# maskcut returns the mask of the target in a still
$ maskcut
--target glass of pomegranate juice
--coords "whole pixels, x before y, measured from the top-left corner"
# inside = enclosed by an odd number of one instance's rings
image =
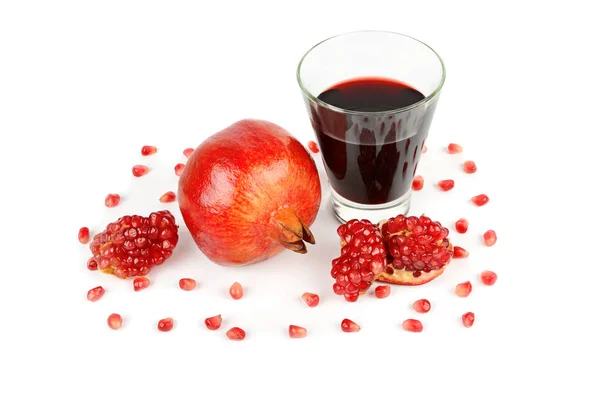
[[[332,191],[333,210],[341,221],[366,218],[374,222],[400,214],[406,214],[410,207],[412,183],[429,130],[445,77],[444,62],[433,49],[418,40],[398,33],[377,31],[363,31],[343,34],[322,41],[307,52],[298,64],[297,77],[319,145]]]

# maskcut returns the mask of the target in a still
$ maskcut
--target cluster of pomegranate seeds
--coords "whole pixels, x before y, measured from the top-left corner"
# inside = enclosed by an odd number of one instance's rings
[[[112,315],[111,313],[107,319],[107,323],[110,328],[114,330],[117,330],[121,328],[122,324],[122,318],[119,314],[113,313]]]
[[[79,242],[83,244],[87,244],[89,241],[90,237],[90,233],[89,228],[85,227],[81,227],[83,228],[80,228],[78,234],[78,238]]]
[[[421,299],[416,301],[415,301],[412,306],[415,311],[419,313],[427,313],[431,310],[431,306],[430,302],[426,299]]]
[[[475,196],[471,199],[474,204],[479,207],[484,205],[488,203],[489,202],[489,198],[488,196],[484,194],[480,194],[480,195]]]
[[[151,146],[147,145],[142,147],[141,152],[142,156],[148,156],[156,153],[157,152],[157,148],[155,146]]]
[[[494,271],[485,270],[480,274],[480,278],[483,284],[489,286],[490,286],[494,285],[497,279],[497,275]]]
[[[305,292],[302,296],[303,301],[310,307],[316,307],[319,303],[320,299],[318,295],[311,293]]]
[[[120,202],[121,199],[119,194],[108,194],[105,199],[105,206],[111,208],[117,206]]]
[[[87,294],[87,300],[88,300],[92,302],[98,301],[101,297],[102,298],[105,293],[105,289],[101,286],[99,286],[89,290]]]
[[[454,188],[455,183],[454,182],[452,179],[448,179],[446,180],[442,180],[438,182],[438,186],[440,190],[444,191],[448,191]]]
[[[462,315],[462,322],[465,327],[469,328],[473,325],[475,318],[474,313],[472,312],[468,312]]]
[[[469,224],[468,220],[467,220],[464,218],[460,218],[455,224],[455,228],[458,233],[463,234],[467,232]]]
[[[290,325],[288,331],[290,338],[303,338],[307,336],[307,331],[305,328],[298,326],[294,325]]]
[[[98,265],[96,261],[92,258],[89,259],[87,263],[87,268],[92,271],[94,271],[98,269]]]
[[[231,297],[235,300],[240,300],[243,296],[243,288],[241,284],[237,282],[234,282],[229,289],[229,293]]]
[[[226,336],[231,340],[236,341],[240,341],[244,339],[246,335],[245,331],[242,329],[238,327],[233,327],[226,332]]]
[[[309,141],[308,143],[308,147],[311,152],[315,153],[315,154],[319,152],[319,148],[316,142],[312,141]]]
[[[360,327],[360,326],[351,320],[349,319],[343,319],[341,323],[341,328],[343,332],[351,333],[354,332],[359,332],[361,328]]]
[[[205,323],[206,327],[210,330],[215,330],[219,329],[222,323],[222,319],[221,314],[211,317],[205,319]]]
[[[423,328],[423,327],[422,323],[418,320],[414,319],[407,319],[402,323],[402,327],[405,331],[412,332],[422,332]]]
[[[459,246],[454,246],[453,251],[453,258],[466,258],[469,256],[469,252],[463,248]]]
[[[489,247],[494,245],[495,244],[497,240],[497,236],[494,230],[487,230],[483,235],[483,237],[485,245]]]
[[[183,152],[184,156],[187,158],[189,158],[192,154],[194,151],[194,149],[192,148],[186,148]]]
[[[448,153],[451,154],[455,154],[462,153],[463,149],[461,145],[454,143],[450,143],[448,146]]]
[[[468,281],[461,283],[457,284],[455,289],[455,293],[458,297],[465,298],[469,296],[472,290],[472,285],[470,281]]]
[[[472,174],[476,172],[478,170],[474,161],[469,160],[464,163],[463,164],[463,171],[468,174]]]
[[[137,177],[141,177],[145,175],[149,172],[149,168],[147,166],[143,165],[134,165],[132,168],[132,172],[133,176]]]
[[[378,285],[375,290],[375,294],[377,298],[382,299],[387,297],[390,295],[391,289],[389,285]]]
[[[179,286],[182,290],[186,291],[190,291],[196,288],[196,282],[194,279],[188,278],[181,278],[179,282]]]
[[[412,187],[413,190],[418,191],[422,189],[424,185],[424,179],[422,176],[418,175],[413,178]]]
[[[135,292],[148,288],[150,284],[150,280],[146,277],[138,277],[133,280],[133,287]]]
[[[174,169],[175,173],[177,176],[181,176],[185,167],[185,164],[179,163],[175,165]]]
[[[174,323],[173,319],[169,317],[170,318],[165,318],[160,320],[157,325],[157,329],[162,332],[167,332],[172,330],[174,325]]]

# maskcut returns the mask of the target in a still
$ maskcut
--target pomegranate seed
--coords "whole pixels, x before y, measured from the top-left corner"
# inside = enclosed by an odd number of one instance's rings
[[[90,258],[87,263],[87,268],[92,271],[94,271],[98,269],[98,265],[94,258]]]
[[[245,338],[246,334],[244,330],[238,327],[233,327],[226,332],[226,335],[230,340],[239,341],[243,340]]]
[[[133,280],[133,287],[135,292],[142,290],[150,286],[150,280],[146,277],[138,277]]]
[[[443,191],[448,191],[454,188],[454,181],[450,179],[446,180],[442,180],[438,182],[438,187]]]
[[[171,330],[172,330],[174,322],[172,318],[164,318],[159,321],[157,327],[159,331],[163,332],[167,332]]]
[[[185,167],[185,165],[181,163],[179,163],[175,165],[174,169],[177,176],[181,176]]]
[[[206,327],[210,330],[215,330],[219,329],[222,323],[222,319],[221,314],[208,318],[205,319],[205,323]]]
[[[458,144],[454,143],[450,143],[448,146],[448,153],[453,154],[457,154],[462,152],[463,150],[462,146]]]
[[[303,338],[307,336],[307,331],[305,328],[298,326],[294,325],[290,325],[289,328],[289,334],[290,338]]]
[[[98,286],[89,290],[87,294],[87,299],[92,302],[94,302],[100,299],[105,294],[105,290],[102,286]]]
[[[189,158],[194,151],[194,149],[192,148],[186,148],[183,152],[184,156],[187,158]]]
[[[460,283],[456,286],[455,291],[455,293],[458,297],[465,298],[469,296],[472,290],[472,286],[470,282],[471,281],[465,281],[467,282]]]
[[[453,258],[465,258],[469,256],[469,252],[463,248],[459,246],[454,246],[453,251]]]
[[[148,156],[156,153],[157,152],[157,148],[154,146],[149,146],[147,145],[142,147],[141,152],[142,156]]]
[[[169,191],[165,193],[159,199],[161,203],[168,203],[172,202],[176,200],[176,195],[174,192],[170,191]]]
[[[474,162],[469,160],[470,161],[466,161],[463,165],[463,168],[464,172],[468,174],[472,174],[476,172],[477,170],[477,168]]]
[[[89,241],[90,237],[90,233],[89,228],[85,227],[83,227],[79,229],[78,236],[78,240],[83,244],[87,244]]]
[[[186,291],[190,291],[194,289],[196,286],[196,282],[194,279],[188,278],[181,278],[179,282],[179,286],[182,290]]]
[[[412,189],[416,191],[418,191],[422,189],[424,185],[424,180],[422,176],[418,175],[414,177],[412,184]]]
[[[477,206],[482,206],[488,203],[489,202],[489,198],[488,196],[484,194],[480,194],[480,195],[475,196],[471,199],[473,203]]]
[[[497,274],[492,271],[486,270],[482,272],[480,276],[481,280],[484,285],[490,286],[494,285],[497,279]]]
[[[381,286],[377,286],[375,290],[375,294],[377,298],[382,299],[387,297],[390,295],[391,289],[389,285],[379,285]]]
[[[241,284],[237,282],[234,282],[231,286],[229,290],[230,295],[233,299],[238,300],[242,298],[243,294],[243,288]]]
[[[497,238],[496,234],[494,230],[487,230],[483,235],[483,237],[485,245],[489,247],[495,245]]]
[[[134,165],[132,168],[132,174],[136,177],[140,177],[145,175],[149,172],[149,168],[147,166],[143,165]]]
[[[462,234],[466,233],[468,229],[469,223],[465,218],[461,218],[455,223],[455,227],[457,232]]]
[[[114,330],[117,330],[121,328],[122,322],[122,318],[119,314],[113,313],[107,318],[107,322],[109,327]]]
[[[108,194],[105,199],[105,206],[110,208],[118,205],[120,201],[120,195],[118,194]]]
[[[343,332],[356,332],[360,331],[360,326],[351,320],[347,319],[343,319],[341,323],[341,328]]]
[[[319,152],[319,148],[316,142],[312,141],[309,141],[308,143],[308,147],[310,150],[311,151],[316,154],[317,153]]]
[[[402,324],[403,329],[409,332],[422,332],[423,328],[422,324],[419,320],[413,319],[406,319]]]
[[[428,149],[426,145],[423,145],[422,152],[422,153],[426,153]]]
[[[474,313],[470,312],[468,312],[462,315],[462,322],[465,327],[469,328],[473,325],[475,318]]]
[[[422,299],[415,301],[413,304],[413,308],[416,312],[421,313],[426,313],[430,311],[431,307],[430,302],[426,299]]]
[[[318,305],[320,300],[318,295],[311,293],[305,292],[302,296],[302,298],[306,304],[310,307],[314,307]]]

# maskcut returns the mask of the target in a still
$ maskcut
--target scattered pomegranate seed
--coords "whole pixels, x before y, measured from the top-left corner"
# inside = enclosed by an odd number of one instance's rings
[[[98,264],[94,259],[93,257],[89,259],[87,263],[87,268],[92,271],[94,271],[98,269]]]
[[[347,319],[343,319],[341,323],[341,328],[343,332],[356,332],[360,331],[360,326],[351,320]]]
[[[489,198],[488,196],[484,194],[480,194],[480,195],[475,196],[471,199],[473,203],[477,206],[482,206],[488,203],[489,202]]]
[[[242,298],[243,294],[243,288],[241,284],[237,282],[234,282],[231,286],[229,290],[230,295],[233,299],[238,300]]]
[[[174,192],[170,191],[169,191],[165,193],[159,199],[161,203],[168,203],[172,202],[176,200],[176,195]]]
[[[157,148],[154,146],[149,146],[147,145],[142,147],[141,152],[142,156],[148,156],[156,153],[157,152]]]
[[[246,334],[244,330],[238,327],[233,327],[226,332],[226,335],[230,340],[239,341],[243,340],[245,338]]]
[[[486,270],[482,272],[480,276],[481,280],[484,285],[490,286],[494,285],[497,279],[497,274],[492,271]]]
[[[120,195],[118,194],[108,194],[105,199],[105,206],[110,208],[118,205],[120,201]]]
[[[466,161],[463,165],[463,168],[464,172],[468,174],[472,174],[476,172],[477,170],[477,168],[474,162],[475,161],[468,160],[470,161]]]
[[[418,175],[414,177],[412,184],[412,189],[416,191],[418,191],[422,189],[424,185],[424,180],[422,176]]]
[[[188,278],[182,278],[181,280],[180,278],[179,284],[180,288],[185,291],[189,291],[193,290],[196,286],[196,282],[194,279]]]
[[[462,152],[463,150],[462,146],[458,144],[454,143],[450,143],[448,146],[448,153],[453,154],[457,154]]]
[[[469,252],[463,248],[459,246],[454,246],[453,251],[453,258],[465,258],[469,256]]]
[[[140,177],[145,175],[149,172],[149,168],[147,166],[143,165],[134,165],[132,168],[132,174],[136,177]]]
[[[469,328],[473,325],[475,318],[474,313],[472,312],[468,312],[462,315],[462,322],[465,327]]]
[[[122,318],[119,314],[113,313],[107,318],[107,322],[109,327],[114,330],[117,330],[121,328],[122,322]]]
[[[465,281],[467,282],[460,283],[456,286],[455,291],[455,293],[458,297],[465,298],[469,296],[472,290],[472,286],[470,282],[471,281]]]
[[[413,308],[416,312],[421,313],[426,313],[430,311],[431,307],[431,306],[430,302],[426,299],[422,299],[415,301],[413,304]]]
[[[317,294],[309,293],[307,292],[302,295],[302,298],[306,304],[310,307],[316,307],[319,303],[320,298]]]
[[[163,332],[167,332],[173,329],[174,322],[172,318],[164,318],[159,321],[157,327],[159,331]]]
[[[455,228],[457,232],[463,234],[467,232],[469,224],[468,220],[464,219],[466,218],[460,218],[455,224]]]
[[[316,154],[317,153],[319,152],[319,148],[316,142],[312,141],[309,141],[308,143],[308,147],[310,150],[311,151]]]
[[[487,230],[483,235],[483,237],[485,245],[489,247],[494,245],[496,243],[497,239],[497,238],[496,234],[494,230]]]
[[[387,297],[390,295],[391,289],[389,285],[378,285],[375,290],[375,294],[377,298],[382,299]]]
[[[307,331],[305,328],[298,326],[294,325],[290,325],[289,328],[289,334],[290,338],[303,338],[307,336]]]
[[[183,152],[184,156],[187,158],[189,158],[194,151],[194,149],[192,148],[186,148]]]
[[[205,319],[205,323],[206,327],[210,330],[215,330],[219,329],[222,323],[222,319],[221,314],[208,318]]]
[[[454,181],[450,179],[446,180],[442,180],[438,182],[438,186],[440,190],[444,191],[448,191],[454,188]]]
[[[83,228],[80,228],[78,234],[78,238],[79,242],[83,244],[87,244],[89,241],[90,237],[90,233],[89,228],[85,227],[81,227]]]
[[[426,145],[423,145],[422,152],[422,153],[426,153],[428,149]]]
[[[422,324],[419,320],[413,319],[406,319],[402,324],[403,329],[409,332],[422,332],[423,328]]]
[[[136,292],[144,289],[149,287],[150,283],[150,280],[146,277],[138,277],[133,280],[133,287]]]
[[[105,290],[102,286],[98,286],[89,290],[87,294],[87,299],[92,302],[94,302],[100,299],[105,294]]]
[[[177,176],[181,176],[185,167],[185,165],[181,163],[179,163],[175,165],[174,169]]]

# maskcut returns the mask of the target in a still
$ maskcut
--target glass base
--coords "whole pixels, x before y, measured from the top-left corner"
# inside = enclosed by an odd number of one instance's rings
[[[342,197],[332,190],[332,200],[334,213],[339,220],[343,223],[353,219],[367,219],[373,223],[376,224],[382,220],[386,220],[401,214],[407,214],[410,209],[411,195],[413,191],[410,190],[400,198],[388,203],[372,205],[357,203],[348,200]]]

